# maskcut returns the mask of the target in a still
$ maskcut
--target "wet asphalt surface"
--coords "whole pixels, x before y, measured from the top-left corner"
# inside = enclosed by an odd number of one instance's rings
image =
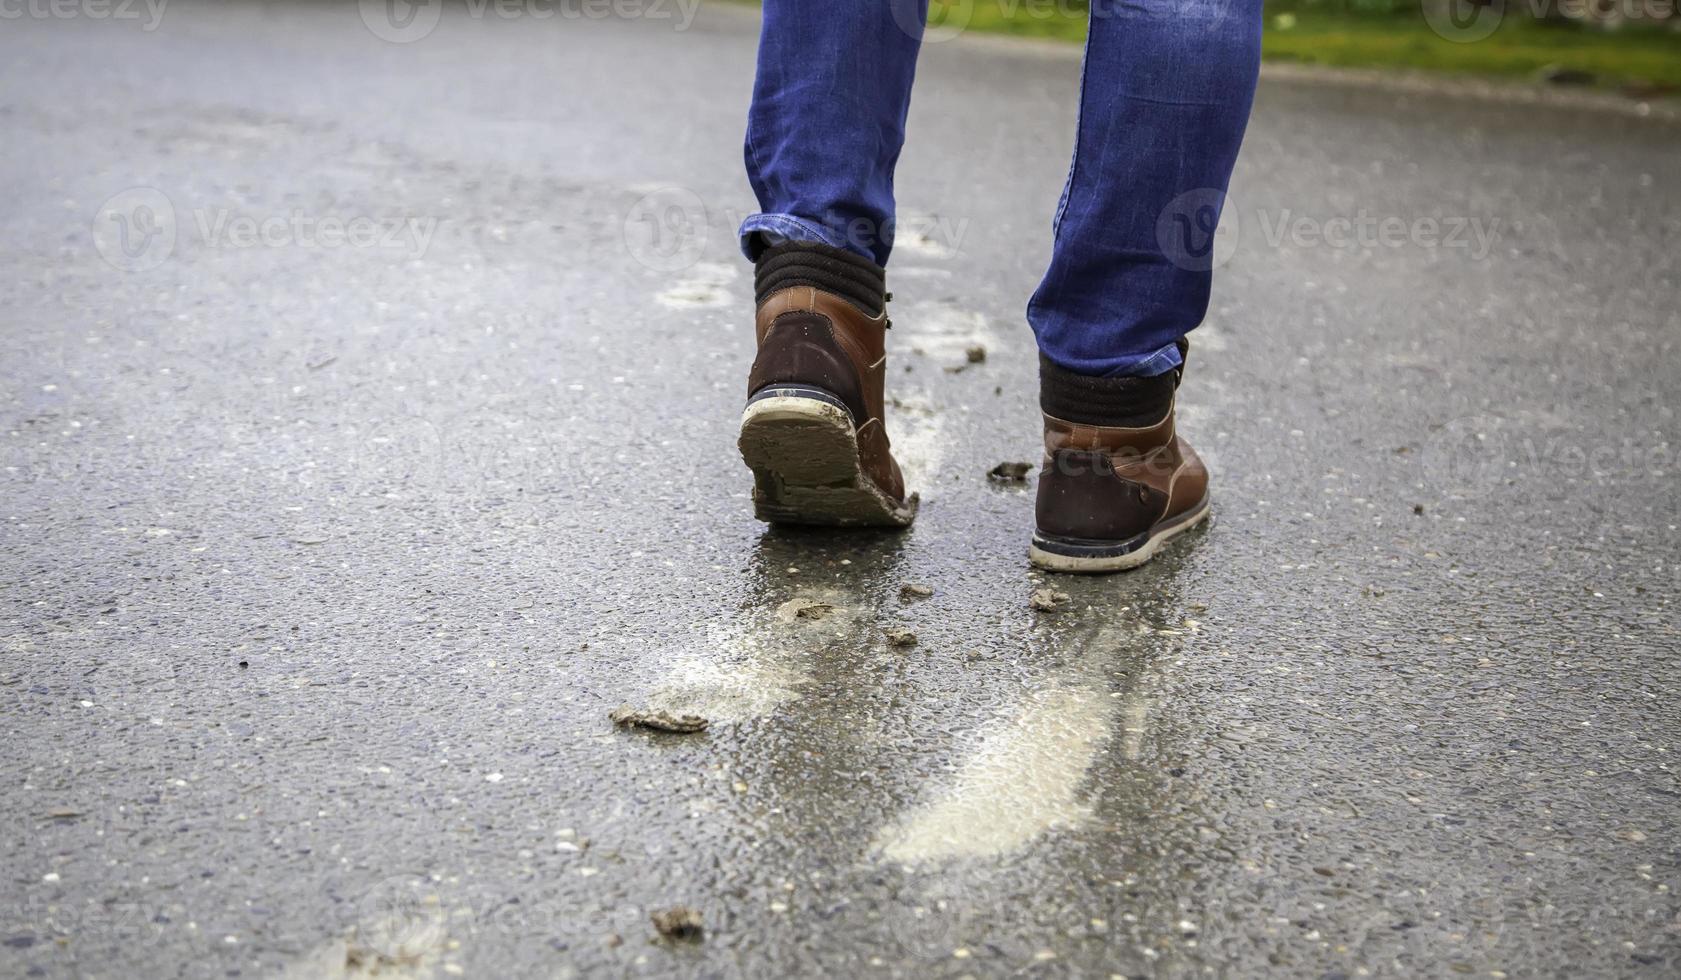
[[[709,4],[694,21],[445,15],[430,36],[402,45],[375,37],[353,6],[178,3],[151,32],[137,19],[10,19],[0,34],[0,736],[0,974],[11,976],[885,975],[1674,976],[1681,968],[1677,827],[1677,434],[1681,129],[1650,119],[1290,82],[1264,84],[1228,210],[1239,219],[1182,395],[1183,427],[1215,471],[1215,519],[1143,571],[1114,578],[1044,580],[1025,566],[1032,489],[989,485],[988,467],[1037,454],[1034,348],[1020,313],[1042,267],[1073,128],[1076,52],[964,38],[926,50],[899,185],[906,223],[892,268],[891,431],[924,506],[907,534],[768,531],[753,520],[733,440],[750,350],[750,273],[733,253],[732,226],[752,205],[738,162],[756,15]],[[606,716],[619,704],[700,711],[711,729],[685,736],[616,731]],[[683,903],[704,916],[701,942],[657,942],[648,914]],[[1360,216],[1403,222],[1387,242],[1329,240]],[[1055,612],[1031,610],[1029,592],[1047,583],[1070,596]]]

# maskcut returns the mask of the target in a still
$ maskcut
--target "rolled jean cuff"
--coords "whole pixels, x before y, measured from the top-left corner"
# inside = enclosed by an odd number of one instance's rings
[[[1129,365],[1118,367],[1107,372],[1107,376],[1151,377],[1169,372],[1183,364],[1183,358],[1180,347],[1177,341],[1146,355]]]
[[[1044,354],[1057,366],[1073,373],[1099,377],[1152,377],[1171,371],[1184,363],[1177,341],[1150,352],[1109,358],[1084,360],[1071,360],[1059,357],[1055,351],[1043,350]]]
[[[874,260],[873,256],[849,242],[843,237],[817,223],[789,214],[760,213],[749,216],[743,223],[739,231],[740,247],[744,256],[751,261],[756,261],[759,253],[767,245],[782,241],[793,241],[825,244]],[[773,241],[762,241],[761,236],[773,236]]]

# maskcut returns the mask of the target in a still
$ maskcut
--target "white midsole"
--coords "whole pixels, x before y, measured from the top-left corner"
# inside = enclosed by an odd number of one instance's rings
[[[1204,500],[1197,512],[1177,525],[1150,538],[1138,550],[1121,555],[1108,557],[1082,557],[1057,554],[1030,544],[1029,558],[1032,564],[1045,570],[1072,573],[1099,573],[1130,570],[1146,563],[1168,542],[1178,535],[1198,525],[1206,519],[1211,512],[1209,502]]]

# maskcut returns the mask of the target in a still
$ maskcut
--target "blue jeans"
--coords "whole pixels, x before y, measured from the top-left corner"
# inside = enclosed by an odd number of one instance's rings
[[[1214,230],[1250,111],[1259,65],[1262,0],[1092,0],[1073,163],[1053,224],[1054,240],[1048,271],[1028,304],[1027,315],[1041,350],[1052,362],[1077,373],[1103,376],[1154,375],[1180,364],[1176,341],[1202,322],[1208,304]],[[848,249],[886,266],[892,244],[895,206],[892,175],[901,149],[927,0],[765,0],[758,65],[745,145],[746,167],[761,209],[741,226],[743,248],[751,259],[762,241],[781,238],[819,242]]]

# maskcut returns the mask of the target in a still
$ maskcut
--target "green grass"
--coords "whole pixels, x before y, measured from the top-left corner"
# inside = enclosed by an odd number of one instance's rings
[[[1394,9],[1353,9],[1345,4],[1320,0],[1268,0],[1262,54],[1272,60],[1359,68],[1401,68],[1485,76],[1532,77],[1543,67],[1556,65],[1592,73],[1601,86],[1640,85],[1681,86],[1681,31],[1644,27],[1605,31],[1568,24],[1538,24],[1520,13],[1518,3],[1491,36],[1471,43],[1455,43],[1435,35],[1413,2]],[[1070,3],[1041,0],[973,0],[967,29],[1075,41],[1085,37],[1085,16],[1069,12]],[[940,24],[942,0],[933,0],[933,24]]]

